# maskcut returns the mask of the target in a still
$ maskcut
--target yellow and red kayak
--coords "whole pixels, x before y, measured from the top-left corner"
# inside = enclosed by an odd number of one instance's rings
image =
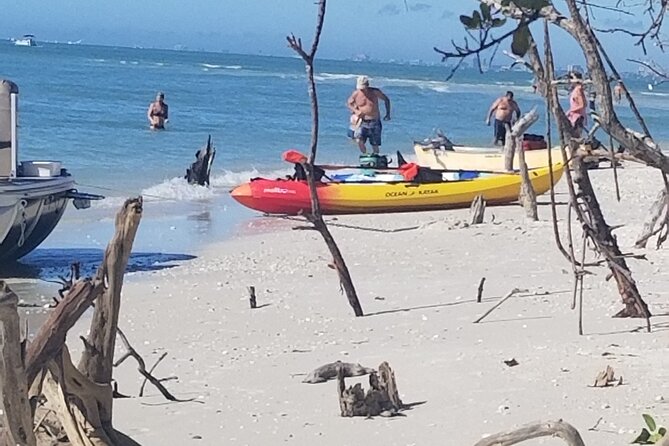
[[[431,183],[419,183],[407,181],[381,182],[317,182],[317,188],[322,214],[354,214],[404,212],[468,207],[479,194],[490,204],[503,204],[518,200],[522,177],[516,173],[483,176],[468,180],[446,181]],[[258,178],[235,188],[231,193],[233,198],[246,207],[269,214],[295,215],[311,211],[309,189],[306,181],[283,179],[274,180]],[[529,170],[531,182],[537,195],[542,194],[550,189],[550,173],[548,167]],[[554,183],[559,180],[563,171],[563,163],[555,163],[553,167]]]

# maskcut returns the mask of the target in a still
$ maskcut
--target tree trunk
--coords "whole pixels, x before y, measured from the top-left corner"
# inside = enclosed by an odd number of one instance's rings
[[[589,223],[584,225],[589,237],[596,243],[598,250],[605,258],[613,276],[617,283],[619,292],[625,306],[615,317],[627,317],[646,318],[649,331],[650,329],[650,312],[646,304],[641,297],[624,257],[618,246],[617,242],[604,218],[590,180],[588,171],[579,155],[573,158],[571,165],[573,170],[573,180],[578,189],[577,196],[584,207],[585,214],[589,216]]]
[[[108,284],[107,288],[102,296],[97,300],[91,324],[91,328],[79,366],[79,370],[94,383],[101,384],[111,384],[115,345],[119,314],[121,293],[124,273],[126,269],[134,240],[142,214],[142,202],[141,198],[126,200],[123,207],[116,217],[116,231],[106,250],[103,263],[98,270],[95,280],[102,280]],[[113,432],[110,414],[101,414],[103,426],[107,432]],[[108,405],[111,409],[111,400]]]
[[[35,446],[36,440],[33,431],[33,419],[28,399],[28,387],[23,362],[20,335],[20,324],[17,310],[18,298],[11,290],[4,281],[0,281],[0,349],[2,353],[0,360],[0,392],[2,396],[3,410],[3,423],[5,427],[4,438],[0,438],[1,443],[13,446]]]

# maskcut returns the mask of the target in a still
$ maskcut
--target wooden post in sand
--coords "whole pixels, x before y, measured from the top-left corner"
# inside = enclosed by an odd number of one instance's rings
[[[33,431],[33,419],[28,399],[28,387],[23,362],[21,349],[19,316],[17,311],[18,297],[12,292],[4,281],[0,281],[0,351],[2,355],[0,359],[0,394],[2,394],[3,411],[4,438],[0,438],[0,443],[8,445],[29,446],[35,446],[36,440]]]
[[[251,309],[255,309],[257,308],[256,295],[255,290],[255,286],[248,286],[249,300],[250,307]]]
[[[483,223],[486,205],[486,202],[482,195],[477,195],[475,199],[472,202],[470,208],[471,225],[479,224]]]

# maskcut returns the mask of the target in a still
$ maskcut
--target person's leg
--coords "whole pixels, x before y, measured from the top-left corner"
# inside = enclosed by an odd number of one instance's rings
[[[382,125],[380,120],[373,123],[370,129],[369,139],[374,153],[379,155],[381,143]]]
[[[367,126],[363,123],[358,127],[356,134],[356,140],[358,144],[359,149],[363,155],[364,154],[367,153],[366,144],[369,134],[369,130]]]
[[[494,124],[494,144],[497,145],[501,144],[504,145],[505,139],[506,128],[505,127],[505,122],[495,119]]]

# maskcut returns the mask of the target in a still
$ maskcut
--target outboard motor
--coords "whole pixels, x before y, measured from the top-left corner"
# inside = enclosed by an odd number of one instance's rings
[[[0,81],[0,178],[15,178],[17,174],[18,157],[17,120],[18,92],[18,87],[15,83],[4,79]]]

